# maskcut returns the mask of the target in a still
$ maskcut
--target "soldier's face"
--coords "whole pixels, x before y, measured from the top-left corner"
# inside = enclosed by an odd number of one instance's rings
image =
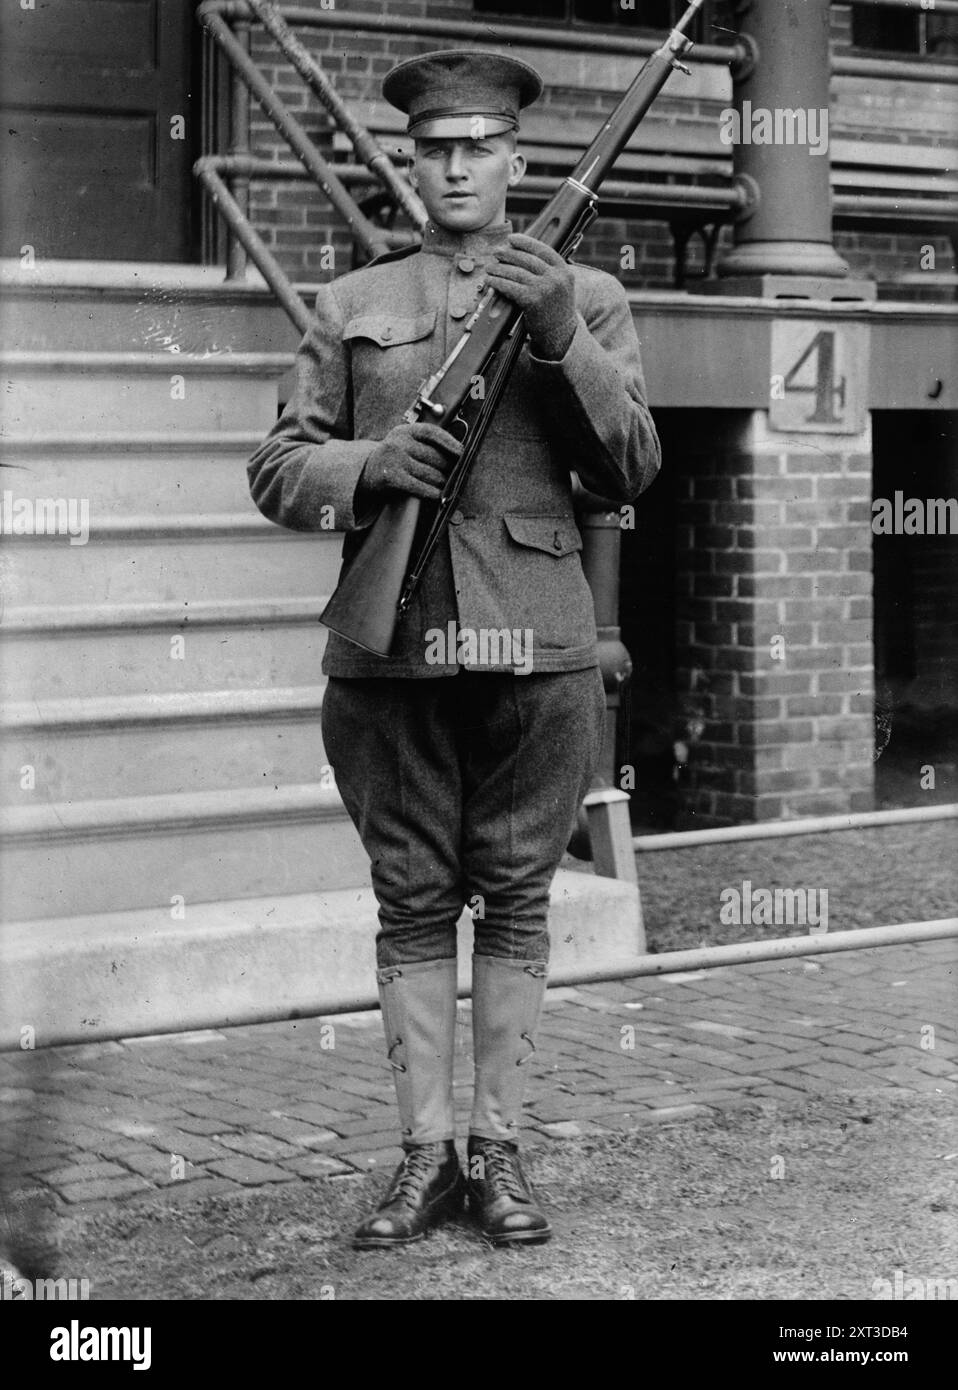
[[[525,170],[525,158],[515,150],[515,135],[506,134],[477,139],[424,139],[415,141],[415,159],[411,177],[433,222],[449,230],[463,232],[473,231],[505,221],[506,191],[519,182]]]

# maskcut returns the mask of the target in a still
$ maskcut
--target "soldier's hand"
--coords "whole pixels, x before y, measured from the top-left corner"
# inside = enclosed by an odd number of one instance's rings
[[[369,455],[361,475],[361,486],[370,493],[401,492],[426,500],[439,498],[450,463],[461,453],[461,445],[451,434],[435,424],[423,422],[396,426]]]
[[[532,348],[536,355],[556,361],[565,355],[576,329],[575,290],[574,274],[568,264],[556,251],[535,239],[519,233],[509,235],[508,245],[497,252],[496,257],[485,269],[486,283],[521,308],[524,314]]]

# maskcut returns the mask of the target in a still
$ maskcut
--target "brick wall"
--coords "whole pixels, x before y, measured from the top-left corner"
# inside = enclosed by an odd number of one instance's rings
[[[873,712],[871,530],[871,461],[868,440],[815,439],[816,449],[768,433],[764,413],[722,413],[704,422],[699,411],[679,459],[677,514],[678,651],[676,677],[681,732],[689,751],[684,803],[697,824],[867,810],[873,798]]]
[[[353,246],[318,192],[303,183],[280,186],[255,183],[252,190],[252,219],[286,270],[296,279],[315,282],[335,277],[353,265]],[[832,120],[832,137],[930,144],[948,142],[956,111],[941,100],[941,88],[839,78]],[[611,109],[633,66],[624,59],[574,54],[517,53],[538,63],[547,76],[547,90],[536,110],[534,129],[561,132],[557,139],[587,139]],[[302,31],[300,36],[315,53],[342,97],[369,118],[381,106],[379,93],[382,77],[396,61],[444,44],[438,40],[326,30]],[[665,222],[626,221],[600,217],[583,243],[580,257],[619,274],[630,288],[660,288],[672,285],[674,270],[671,235]],[[954,252],[946,238],[866,232],[841,232],[836,243],[855,274],[877,279],[881,296],[939,298],[951,292],[932,285],[895,285],[900,272],[919,272],[923,246],[933,245],[937,271],[955,271]],[[680,95],[662,94],[653,109],[654,119],[714,140],[720,110],[729,103],[729,78],[713,70],[697,69],[690,87],[686,78]],[[304,88],[263,34],[254,30],[254,56],[321,149],[331,149],[332,125],[326,112]],[[473,18],[470,0],[363,0],[362,13],[388,13],[389,17]],[[278,160],[292,157],[254,103],[252,141],[256,152]],[[847,10],[837,7],[832,12],[835,51],[848,47]],[[693,237],[688,264],[693,276],[703,271],[702,243]],[[622,245],[635,246],[635,268],[620,272]],[[334,246],[334,268],[322,270],[323,246]],[[731,236],[726,228],[719,245],[727,244]],[[508,21],[497,21],[497,29],[508,30]]]
[[[750,470],[748,454],[729,452],[729,434],[745,426],[717,413],[658,410],[655,415],[665,460],[663,472],[638,506],[636,530],[623,532],[621,626],[635,671],[623,708],[624,760],[637,771],[632,809],[637,823],[665,830],[697,824],[716,807],[737,816],[752,786],[759,796],[784,795],[791,807],[797,792],[835,804],[829,764],[845,766],[841,791],[869,792],[869,761],[893,783],[892,802],[900,795],[903,775],[912,794],[924,764],[934,764],[942,778],[958,752],[958,535],[868,535],[862,523],[864,497],[958,497],[958,414],[875,412],[872,491],[868,494],[867,453],[842,461],[771,455]],[[834,732],[848,716],[861,719],[853,761],[834,737],[823,743],[822,764],[803,768],[774,750],[774,779],[762,778],[738,732],[743,710],[756,729],[770,719],[806,743],[809,719]],[[785,507],[755,547],[734,508],[751,488],[759,501]],[[837,538],[851,525],[857,544],[846,556],[824,551],[829,569],[809,570],[819,559],[808,545],[826,523]],[[757,584],[763,574],[786,594],[768,592],[749,610],[738,578]],[[864,718],[875,688],[875,753],[865,753],[872,725]],[[772,660],[769,637],[786,637],[785,661]],[[784,551],[785,572],[766,563],[760,551]],[[869,668],[870,606],[874,612],[874,679]],[[766,624],[759,643],[743,640],[759,620]],[[872,543],[873,597],[864,551]],[[847,491],[836,514],[828,497]],[[828,662],[817,670],[801,663],[821,658]],[[835,668],[839,646],[850,663]],[[731,633],[744,656],[729,651]],[[721,448],[705,450],[706,441],[721,440]]]

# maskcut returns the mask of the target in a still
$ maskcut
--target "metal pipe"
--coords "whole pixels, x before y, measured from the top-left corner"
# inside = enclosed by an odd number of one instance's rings
[[[674,208],[690,207],[734,215],[745,209],[748,199],[744,189],[734,186],[723,188],[618,180],[608,180],[603,183],[600,199],[600,217],[603,203],[627,202],[632,205]],[[555,192],[556,178],[545,175],[526,175],[515,189],[510,191],[510,200],[522,199],[524,194],[545,197]],[[335,169],[345,184],[372,183],[374,178],[365,167],[353,164],[336,164]]]
[[[276,5],[270,0],[246,0],[280,49],[350,141],[363,164],[368,167],[382,187],[391,195],[420,231],[424,230],[428,221],[428,214],[420,198],[396,169],[387,153],[363,126],[358,122],[338,95],[317,62],[292,31]]]
[[[380,33],[392,35],[526,46],[538,49],[603,54],[633,58],[650,55],[660,45],[654,38],[597,34],[581,28],[559,28],[508,23],[496,30],[488,19],[481,23],[466,20],[394,19],[336,9],[326,10],[289,6],[283,8],[286,19],[297,27]],[[830,68],[837,75],[902,77],[907,80],[946,82],[954,81],[954,68],[917,61],[860,58],[836,54]],[[682,60],[738,67],[749,59],[750,49],[740,41],[726,44],[697,43]],[[205,0],[197,14],[220,14],[230,19],[251,18],[250,7],[242,0]],[[958,13],[958,0],[937,0],[933,12],[943,14]],[[876,4],[901,4],[901,8],[923,10],[921,0],[869,0]]]
[[[782,838],[801,835],[920,822],[937,821],[958,818],[958,802],[938,806],[805,818],[793,820],[641,836],[633,838],[633,848],[639,852],[693,847],[699,845]]]
[[[240,159],[250,155],[250,120],[249,95],[234,67],[230,64],[230,132],[229,153],[232,158]],[[244,280],[247,272],[247,258],[244,242],[230,230],[227,247],[227,281]],[[249,179],[238,172],[229,185],[229,190],[242,216],[249,217]],[[239,22],[236,26],[236,41],[248,56],[250,48],[250,24]]]
[[[434,38],[480,42],[483,46],[493,43],[616,55],[632,58],[650,55],[660,47],[661,39],[596,34],[580,28],[559,28],[508,23],[496,30],[490,16],[482,21],[426,19],[418,16],[389,19],[381,15],[370,15],[348,10],[310,8],[284,5],[284,15],[289,22],[298,27],[400,35],[405,38]],[[682,60],[727,64],[745,57],[745,48],[737,44],[721,45],[697,43]],[[198,14],[218,14],[230,19],[250,17],[250,7],[242,0],[206,0],[199,8]]]
[[[214,69],[219,57],[215,50],[211,36],[204,29],[200,41],[201,63],[201,150],[204,155],[211,152],[218,144],[217,131],[214,115],[215,109]],[[200,199],[200,224],[201,258],[203,265],[213,264],[218,261],[216,241],[219,224],[207,200]]]
[[[745,207],[748,198],[739,187],[718,188],[645,182],[630,183],[612,180],[603,185],[603,201],[611,193],[611,202],[624,201],[632,204],[681,208],[690,205],[699,210],[713,211],[719,214],[726,212],[733,215]],[[308,178],[308,172],[298,165],[274,162],[264,158],[253,156],[235,163],[235,169],[265,180]],[[522,198],[523,193],[545,197],[555,191],[555,179],[544,175],[529,175],[523,178],[522,184],[510,193],[510,199]],[[332,166],[344,185],[374,184],[375,179],[370,170],[361,164],[336,164]],[[234,161],[222,156],[219,164],[222,169],[234,169]]]
[[[698,211],[735,217],[748,203],[744,190],[738,187],[720,188],[611,180],[603,186],[603,202],[609,204],[626,203],[631,210],[649,208],[677,209],[691,207]],[[896,195],[837,194],[833,201],[834,216],[843,221],[859,213],[898,218],[905,216],[932,223],[939,221],[945,223],[958,217],[958,200],[936,198],[901,198]],[[305,180],[311,175],[300,165],[253,156],[242,158],[219,156],[216,163],[221,172],[243,173],[265,180]],[[521,201],[524,193],[537,199],[554,191],[554,180],[545,175],[528,175],[510,195],[512,201]],[[375,177],[366,166],[351,163],[334,165],[335,172],[346,187],[374,184]],[[383,231],[383,235],[396,245],[410,243],[413,234]]]
[[[497,32],[488,21],[482,23],[430,19],[392,20],[340,10],[327,11],[291,5],[283,10],[288,20],[297,26],[399,34],[403,36],[517,44],[537,48],[632,57],[650,55],[658,45],[655,39],[594,34],[578,28],[560,29],[508,23]],[[860,58],[838,54],[832,59],[831,70],[835,75],[880,76],[924,82],[952,82],[955,74],[955,67],[916,62]],[[739,66],[748,60],[751,50],[740,42],[720,45],[696,44],[683,60]],[[206,0],[197,13],[221,14],[229,18],[249,17],[250,12],[243,0]],[[954,0],[938,0],[934,11],[951,14],[957,9]],[[920,0],[908,2],[906,8],[921,8]],[[873,0],[877,3],[892,3],[892,0]]]
[[[868,221],[883,217],[896,221],[911,220],[929,225],[938,222],[948,225],[958,219],[958,199],[935,196],[931,198],[901,197],[894,194],[880,195],[846,194],[836,196],[833,205],[833,214],[845,221],[859,216]]]
[[[194,164],[194,173],[204,185],[211,200],[226,222],[232,237],[241,244],[261,273],[278,301],[301,334],[306,335],[312,318],[286,275],[220,177],[217,165],[228,161],[205,155]]]
[[[759,941],[660,953],[646,956],[613,967],[577,968],[557,972],[549,981],[551,987],[573,986],[722,967],[726,966],[883,947],[937,940],[958,938],[958,917],[929,921]]]
[[[390,248],[380,232],[362,213],[327,161],[321,156],[301,125],[275,93],[263,74],[238,42],[226,23],[219,15],[201,7],[202,21],[228,56],[229,60],[279,132],[288,143],[325,195],[344,219],[353,234],[374,257]]]
[[[549,974],[548,988],[573,987],[777,960],[958,938],[958,917],[928,921],[733,944],[645,955],[602,968],[572,967]],[[182,1017],[153,1020],[139,1032],[91,1032],[89,1025],[75,1028],[51,1026],[42,1030],[42,1047],[77,1045],[143,1035],[171,1034],[200,1028],[220,1029],[372,1011],[381,1007],[378,995],[366,993],[330,1001],[318,999],[298,1007],[246,1004],[234,1013],[214,1015],[185,1024]],[[471,990],[464,986],[456,991],[459,998],[471,998]],[[17,1042],[0,1045],[0,1051],[17,1049]]]
[[[745,209],[748,198],[743,188],[733,186],[721,188],[648,182],[628,182],[621,180],[608,180],[603,184],[599,202],[599,216],[604,204],[620,202],[643,206],[676,208],[689,207],[733,215]],[[542,175],[527,175],[510,195],[514,199],[526,193],[545,196],[555,190],[555,179]]]
[[[787,25],[778,6],[762,3],[746,8],[737,16],[743,39],[759,58],[733,73],[733,104],[741,135],[732,141],[733,172],[743,184],[752,183],[760,192],[750,216],[735,222],[734,245],[720,256],[716,268],[719,277],[737,282],[729,288],[732,292],[762,294],[760,277],[846,278],[849,268],[832,245],[830,162],[826,145],[825,158],[810,158],[804,143],[763,144],[746,137],[753,111],[777,110],[786,92],[790,105],[805,111],[821,111],[829,109],[828,0],[806,0],[789,11]]]
[[[831,68],[833,76],[872,77],[928,83],[953,84],[956,77],[956,67],[942,64],[932,64],[919,60],[910,61],[837,55],[832,59]]]

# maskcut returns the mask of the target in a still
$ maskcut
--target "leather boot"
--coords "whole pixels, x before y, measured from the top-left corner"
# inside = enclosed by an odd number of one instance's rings
[[[473,1029],[475,1060],[475,1089],[468,1150],[467,1185],[470,1209],[479,1219],[484,1236],[495,1245],[544,1242],[551,1237],[551,1229],[522,1170],[516,1142],[525,1080],[524,1065],[535,1052],[535,1035],[546,986],[547,964],[481,955],[473,955]]]
[[[457,979],[456,959],[452,958],[383,967],[377,973],[388,1058],[393,1069],[405,1154],[385,1195],[373,1213],[362,1222],[352,1240],[359,1249],[405,1244],[420,1239],[431,1226],[462,1209],[465,1189],[454,1141],[455,1121],[453,1082]]]
[[[457,1215],[463,1209],[465,1190],[464,1181],[454,1141],[449,1140],[409,1147],[397,1169],[385,1195],[376,1208],[359,1226],[353,1236],[353,1246],[360,1249],[389,1247],[408,1244],[422,1239],[428,1230],[445,1219]]]

